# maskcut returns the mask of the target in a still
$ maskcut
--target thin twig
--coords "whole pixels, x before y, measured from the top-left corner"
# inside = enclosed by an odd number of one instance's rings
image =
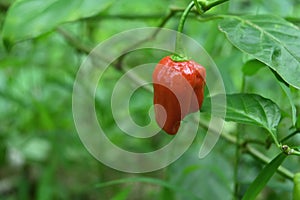
[[[56,29],[58,33],[60,33],[69,44],[74,47],[77,51],[85,53],[86,54],[90,54],[93,49],[94,48],[90,46],[83,43],[80,39],[73,35],[71,33],[64,29],[60,27]],[[107,63],[110,63],[109,59],[108,59],[101,54],[94,52],[95,56],[96,56]]]
[[[218,5],[229,1],[230,0],[220,0],[213,2],[206,5],[204,4],[202,4],[202,8],[204,11],[208,11],[210,9]]]
[[[62,28],[57,28],[57,32],[61,34],[67,42],[77,50],[77,51],[82,52],[86,54],[89,54],[92,50],[93,49],[92,47],[85,44],[78,38],[73,35],[64,29]],[[116,69],[118,68],[112,63],[110,63],[111,61],[103,56],[104,55],[100,54],[96,51],[94,52],[93,53],[93,58],[100,59],[105,62],[109,64],[115,68]],[[139,85],[144,85],[140,83],[144,83],[143,80],[142,80],[134,74],[132,73],[127,73],[126,75],[132,79],[135,83]],[[147,91],[152,92],[152,89],[148,86],[145,85],[143,88]]]
[[[300,134],[300,130],[296,129],[298,130],[296,130],[290,134],[280,140],[280,143],[282,143],[294,136],[294,135],[299,134]]]
[[[169,14],[166,16],[158,26],[158,28],[148,37],[135,43],[127,48],[117,61],[116,64],[116,68],[120,70],[122,68],[123,62],[126,56],[127,55],[128,55],[129,50],[133,49],[133,48],[137,47],[143,43],[153,40],[157,35],[160,31],[163,26],[165,26],[165,24],[179,11],[170,10]]]
[[[91,52],[92,48],[92,47],[89,46],[80,41],[80,39],[76,37],[66,30],[62,28],[59,27],[56,29],[58,33],[62,35],[66,41],[78,51],[81,52],[88,54]]]
[[[227,141],[233,144],[238,145],[239,145],[244,148],[244,151],[253,157],[266,164],[270,162],[272,160],[254,148],[248,145],[242,146],[245,144],[243,143],[238,143],[237,139],[233,136],[223,132],[220,136]],[[294,174],[290,171],[284,167],[280,166],[277,170],[279,174],[292,181],[293,181],[293,178]],[[208,125],[202,122],[199,122],[199,126],[200,126],[205,129],[208,129]],[[220,134],[211,129],[211,133],[216,134]]]
[[[122,20],[146,20],[161,19],[164,14],[160,13],[158,14],[151,14],[147,15],[143,14],[132,14],[134,15],[128,14],[123,14],[105,15],[98,15],[86,18],[82,18],[82,20],[87,21],[91,21],[108,20],[113,19],[113,20],[117,19]]]
[[[246,148],[246,152],[255,158],[259,159],[261,161],[266,164],[270,163],[272,159],[271,159],[263,154],[259,152],[259,151],[252,147],[248,146]],[[288,179],[292,181],[293,181],[294,174],[292,172],[285,168],[281,166],[277,170],[279,174]]]

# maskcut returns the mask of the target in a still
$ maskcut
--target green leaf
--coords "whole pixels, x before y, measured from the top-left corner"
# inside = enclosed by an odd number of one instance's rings
[[[265,128],[269,132],[278,146],[278,142],[276,134],[276,129],[280,120],[281,116],[280,110],[278,106],[274,102],[259,95],[255,94],[245,94],[241,93],[239,94],[230,94],[226,95],[227,106],[221,103],[214,106],[214,111],[213,115],[220,116],[218,110],[220,110],[220,112],[225,109],[224,106],[226,106],[226,114],[225,121],[231,121],[239,123],[248,124],[258,126]],[[202,107],[202,112],[211,112],[210,99],[206,99]],[[223,96],[217,95],[212,97],[217,99]],[[214,101],[217,102],[222,102],[220,101]]]
[[[300,90],[300,32],[299,28],[279,17],[268,15],[257,15],[253,16],[227,16],[220,22],[219,27],[221,31],[225,33],[228,39],[231,43],[242,51],[249,54],[255,58],[269,66],[273,70],[285,81],[296,88]]]
[[[19,0],[15,1],[9,9],[4,23],[3,30],[2,34],[4,43],[8,48],[15,43],[22,40],[33,38],[50,31],[62,23],[74,21],[83,18],[89,17],[97,14],[102,11],[114,1],[106,0],[60,0]]]
[[[287,156],[286,154],[282,153],[276,157],[260,171],[259,175],[256,178],[251,184],[247,190],[242,200],[255,200],[257,196],[260,192],[265,186],[269,180],[277,170]]]
[[[300,173],[296,173],[294,176],[294,180],[293,178],[294,183],[293,196],[293,200],[299,200],[300,198]]]
[[[251,60],[247,62],[246,62],[243,67],[242,70],[244,74],[244,75],[251,76],[257,73],[261,68],[265,67],[265,64],[257,60]]]
[[[292,124],[295,125],[296,125],[297,118],[296,107],[292,97],[292,95],[289,87],[284,84],[285,83],[279,82],[280,85],[282,89],[286,95],[289,101],[289,103],[291,107],[291,114]]]

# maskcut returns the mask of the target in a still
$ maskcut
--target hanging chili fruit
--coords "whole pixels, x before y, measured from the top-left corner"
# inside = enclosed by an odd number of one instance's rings
[[[180,126],[180,122],[187,114],[198,111],[201,107],[203,100],[205,83],[206,71],[204,67],[192,60],[183,60],[175,61],[172,56],[165,56],[158,64],[155,68],[152,76],[153,80],[155,113],[156,120],[159,126],[166,132],[173,135],[177,133]]]

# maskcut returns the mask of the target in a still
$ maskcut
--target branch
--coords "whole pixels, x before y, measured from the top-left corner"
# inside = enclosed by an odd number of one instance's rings
[[[132,15],[128,14],[123,14],[107,15],[103,15],[103,14],[90,17],[84,18],[80,19],[82,20],[95,21],[103,20],[103,19],[107,20],[106,19],[110,20],[111,19],[128,20],[146,20],[161,19],[164,14],[160,13],[156,14],[152,14],[146,15],[136,14]]]
[[[300,130],[298,129],[297,129],[290,134],[280,140],[280,143],[282,143],[286,141],[292,137],[297,134],[300,134]]]
[[[255,148],[248,146],[247,145],[246,152],[255,158],[259,159],[261,161],[266,164],[270,163],[272,159],[271,159],[258,151]],[[285,168],[281,166],[277,169],[278,173],[282,175],[284,177],[292,181],[293,181],[294,174],[292,172]]]
[[[89,17],[83,18],[80,20],[87,21],[85,20],[92,21],[97,21],[105,19],[112,19],[129,20],[147,20],[160,19],[166,14],[164,13],[148,14],[119,14],[109,15],[105,15],[101,13],[101,14]],[[171,8],[170,6],[169,12],[179,13],[184,11],[184,8],[181,8],[173,6]],[[193,13],[197,13],[197,11],[196,10],[192,10]]]
[[[81,52],[88,54],[92,51],[92,47],[89,46],[85,44],[78,38],[74,36],[64,29],[62,28],[56,28],[57,32],[63,36],[66,41],[78,51]]]
[[[217,0],[217,1],[207,4],[201,4],[201,1],[200,3],[202,7],[203,10],[206,11],[207,11],[212,8],[218,5],[229,1],[230,0]]]
[[[92,51],[93,48],[92,47],[85,44],[78,38],[73,35],[64,29],[62,28],[57,28],[57,32],[60,33],[69,44],[74,47],[77,51],[82,52],[88,54]],[[141,85],[142,82],[143,84],[143,80],[142,80],[134,74],[132,73],[127,73],[127,77],[128,75],[133,81],[139,85]],[[100,55],[97,51],[95,52],[94,53],[94,58],[103,60],[104,62],[109,63],[111,62],[101,54]],[[143,88],[150,92],[152,92],[151,88],[147,87],[149,86],[144,86]],[[117,69],[117,68],[112,62],[111,64],[112,66]]]
[[[78,38],[74,36],[67,31],[61,28],[57,28],[57,32],[60,33],[71,46],[76,47],[74,48],[80,52],[82,52],[88,54],[92,51],[92,47],[88,46],[85,44]],[[130,49],[136,47],[145,42],[150,41],[156,37],[156,36],[159,32],[161,27],[165,26],[165,24],[178,12],[180,12],[184,9],[175,8],[171,8],[169,14],[163,18],[163,19],[156,30],[147,38],[136,43],[127,48],[125,51],[126,52]],[[113,66],[120,71],[122,68],[123,61],[125,57],[128,53],[124,53],[116,62],[117,63]],[[99,18],[101,16],[93,16],[95,17],[85,18],[85,20],[90,20]],[[137,16],[127,16],[128,18],[135,17]],[[153,16],[154,15],[150,16],[153,17]],[[124,17],[126,16],[121,16]]]
[[[158,26],[158,27],[149,37],[144,39],[144,40],[139,41],[136,43],[135,43],[126,49],[124,52],[129,52],[129,50],[134,48],[137,47],[143,43],[153,40],[157,35],[160,31],[163,26],[178,12],[180,11],[176,10],[173,10],[171,9],[169,13],[162,21]],[[121,69],[123,64],[123,62],[125,58],[129,53],[123,53],[121,57],[117,60],[116,65],[117,69]]]
[[[125,52],[142,44],[143,43],[153,40],[161,30],[160,28],[164,27],[168,21],[178,13],[182,12],[186,9],[175,7],[171,7],[169,13],[162,20],[158,27],[149,37],[134,44],[127,48],[124,52]],[[80,52],[82,52],[88,54],[92,51],[92,47],[89,46],[85,44],[78,38],[74,36],[67,31],[61,28],[57,28],[57,32],[60,33],[71,46],[76,47],[74,48]],[[135,19],[139,18],[139,17],[143,19],[147,18],[148,19],[152,18],[152,19],[157,17],[161,18],[162,14],[159,15],[157,14],[153,15],[103,15],[99,15],[81,19],[84,20],[97,20],[105,18],[110,18],[131,19]],[[112,65],[118,70],[122,70],[123,61],[124,59],[129,53],[125,53]],[[192,9],[191,12],[193,13],[197,13],[196,9]],[[105,58],[101,58],[104,59],[105,61]]]
[[[257,159],[263,163],[266,164],[270,162],[271,162],[272,159],[271,159],[260,152],[254,148],[248,145],[246,145],[243,143],[238,143],[236,138],[235,137],[231,135],[226,133],[222,133],[220,136],[227,141],[231,143],[239,146],[245,149],[243,150],[253,157]],[[292,181],[293,181],[294,174],[292,172],[285,168],[281,166],[277,169],[277,170],[279,174]],[[199,122],[199,126],[200,126],[205,129],[208,129],[208,125],[203,122]],[[220,134],[211,129],[210,131],[215,134]]]

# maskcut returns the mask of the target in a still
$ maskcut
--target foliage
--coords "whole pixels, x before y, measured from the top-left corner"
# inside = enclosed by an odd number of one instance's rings
[[[263,1],[253,0],[208,1],[174,0],[115,1],[101,0],[72,1],[66,0],[1,0],[0,6],[0,198],[7,199],[206,199],[290,199],[299,197],[300,113],[300,45],[300,5],[298,0],[283,1],[277,0]],[[199,145],[203,140],[208,126],[206,122],[212,115],[218,116],[218,112],[210,113],[211,99],[219,97],[207,94],[201,113],[202,120],[195,140],[187,152],[166,168],[154,172],[142,174],[133,174],[120,172],[103,165],[92,157],[82,144],[77,134],[72,115],[72,99],[73,85],[78,69],[89,53],[97,44],[119,32],[141,27],[156,26],[175,30],[180,20],[184,24],[184,33],[199,42],[213,59],[222,75],[227,94],[225,125],[220,139],[210,154],[202,160],[198,158]],[[126,70],[142,63],[157,63],[166,53],[143,50],[138,52],[132,52],[117,60],[106,73],[102,81],[106,84],[98,86],[96,96],[96,108],[99,122],[109,134],[109,139],[122,148],[139,152],[148,152],[158,149],[173,139],[162,132],[147,141],[122,135],[114,120],[110,106],[110,99],[114,86]],[[130,101],[130,113],[135,123],[143,125],[149,123],[148,111],[152,105],[152,95],[148,90],[138,89]],[[184,21],[179,18],[189,4],[196,6],[186,15]],[[216,105],[222,111],[224,105]]]

